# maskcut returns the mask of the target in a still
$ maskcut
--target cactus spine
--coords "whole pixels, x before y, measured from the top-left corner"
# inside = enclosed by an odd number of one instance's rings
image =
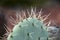
[[[15,26],[12,31],[9,35],[7,39],[8,40],[48,40],[48,33],[45,28],[47,26],[44,25],[42,20],[41,19],[38,20],[39,17],[40,19],[40,14],[38,17],[38,18],[36,16],[34,11],[32,9],[31,11],[31,15],[29,15],[29,17],[24,19],[21,21],[16,25]]]

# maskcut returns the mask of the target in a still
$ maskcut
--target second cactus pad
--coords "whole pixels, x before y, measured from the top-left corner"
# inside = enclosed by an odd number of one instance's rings
[[[8,40],[48,40],[48,33],[45,28],[46,26],[43,24],[44,23],[36,18],[28,17],[30,18],[27,18],[20,22],[16,25],[15,26],[12,31],[9,35],[7,39]]]

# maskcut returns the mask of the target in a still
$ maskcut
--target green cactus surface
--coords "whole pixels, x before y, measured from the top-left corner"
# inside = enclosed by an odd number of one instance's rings
[[[7,39],[8,40],[48,40],[48,33],[45,28],[46,26],[43,24],[44,23],[36,18],[28,17],[30,18],[27,18],[22,21],[21,21],[16,25],[15,26],[12,31],[9,35]]]

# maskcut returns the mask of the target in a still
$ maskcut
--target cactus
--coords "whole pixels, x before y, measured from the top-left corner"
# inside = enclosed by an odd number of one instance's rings
[[[48,32],[46,30],[46,26],[44,25],[42,20],[38,20],[38,17],[37,19],[36,15],[33,14],[34,11],[32,9],[32,12],[33,16],[30,15],[29,17],[24,19],[21,21],[16,25],[14,27],[10,34],[8,35],[7,40],[48,40]]]

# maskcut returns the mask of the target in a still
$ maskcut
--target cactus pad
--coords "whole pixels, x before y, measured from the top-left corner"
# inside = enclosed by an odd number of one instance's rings
[[[45,26],[42,21],[41,21],[36,18],[28,17],[30,18],[27,18],[20,22],[16,25],[15,26],[12,31],[9,35],[7,39],[8,40],[48,40],[48,33],[44,27],[45,27]]]

